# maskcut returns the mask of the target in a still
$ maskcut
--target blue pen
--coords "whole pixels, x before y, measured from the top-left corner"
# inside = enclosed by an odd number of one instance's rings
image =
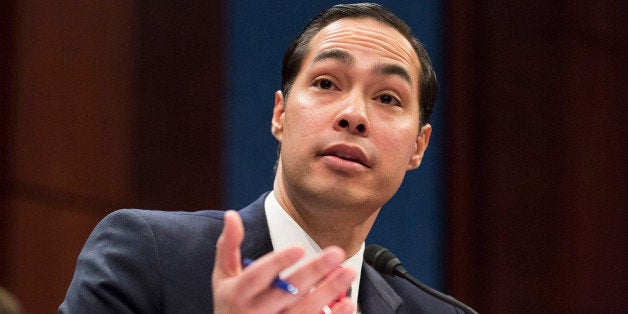
[[[272,287],[274,287],[280,289],[286,292],[295,295],[299,294],[298,293],[298,289],[293,285],[288,282],[283,280],[278,277],[273,280]],[[242,263],[244,268],[248,266],[253,263],[253,260],[248,258],[244,258]]]

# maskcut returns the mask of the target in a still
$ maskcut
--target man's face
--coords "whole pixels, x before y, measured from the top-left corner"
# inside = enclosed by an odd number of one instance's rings
[[[394,29],[371,19],[341,19],[322,29],[311,41],[309,54],[305,57],[285,104],[282,93],[277,91],[272,122],[272,132],[282,146],[276,180],[294,202],[316,201],[323,205],[349,206],[357,209],[364,208],[377,209],[390,199],[400,186],[406,171],[418,167],[428,143],[431,129],[428,124],[419,131],[419,83],[420,63],[410,43]]]

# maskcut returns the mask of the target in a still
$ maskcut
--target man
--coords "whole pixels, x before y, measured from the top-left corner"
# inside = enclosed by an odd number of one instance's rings
[[[436,79],[426,52],[405,24],[389,11],[376,4],[338,5],[315,17],[292,43],[285,55],[282,70],[282,89],[276,93],[270,131],[281,145],[273,190],[240,211],[161,212],[134,210],[117,211],[104,219],[95,229],[78,259],[75,276],[59,312],[89,312],[193,313],[200,312],[229,313],[457,313],[461,310],[430,296],[399,278],[383,277],[363,262],[364,241],[381,208],[398,190],[406,171],[419,167],[431,133],[428,121],[436,93]],[[283,289],[275,287],[279,276],[283,279]],[[254,260],[249,266],[243,267],[243,258]]]

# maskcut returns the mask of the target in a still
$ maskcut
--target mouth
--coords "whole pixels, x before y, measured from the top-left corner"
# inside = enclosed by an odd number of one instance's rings
[[[371,168],[369,161],[364,152],[359,148],[351,146],[345,145],[334,145],[324,150],[320,156],[329,156],[341,159],[347,161],[359,164],[364,167]]]

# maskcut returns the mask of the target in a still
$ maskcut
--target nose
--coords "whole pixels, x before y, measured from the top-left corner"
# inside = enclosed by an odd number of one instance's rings
[[[349,97],[342,105],[343,107],[334,119],[334,129],[340,131],[345,130],[353,134],[361,136],[367,136],[370,128],[369,120],[367,114],[367,102],[359,97]]]

